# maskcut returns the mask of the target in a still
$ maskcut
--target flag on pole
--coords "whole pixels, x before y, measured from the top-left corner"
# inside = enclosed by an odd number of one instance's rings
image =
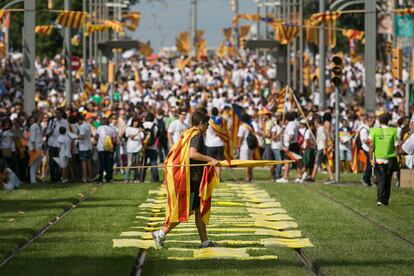
[[[139,51],[141,54],[142,55],[146,57],[150,57],[153,52],[153,50],[148,44],[141,42],[139,44]]]
[[[340,16],[342,13],[338,11],[336,11],[334,12],[316,13],[311,16],[310,21],[313,26],[319,26],[324,22],[336,21]]]
[[[114,20],[104,20],[104,25],[112,29],[113,31],[122,35],[124,34],[124,30],[122,22]]]
[[[52,32],[54,27],[53,25],[40,25],[35,27],[35,33],[37,34],[49,36]]]
[[[180,32],[178,35],[177,39],[176,37],[176,45],[177,49],[181,54],[185,55],[189,55],[190,53],[190,40],[189,33],[187,32]]]
[[[129,13],[122,15],[122,19],[127,22],[124,22],[124,26],[128,28],[130,31],[134,31],[138,28],[141,17],[141,13],[139,12],[129,12]]]
[[[360,41],[363,39],[364,35],[364,31],[362,31],[351,29],[346,29],[342,31],[342,35],[346,37],[348,40],[352,40],[354,39]]]
[[[279,42],[280,44],[284,45],[288,44],[299,35],[300,29],[298,25],[289,25],[278,22],[278,23],[273,24],[273,28],[275,33],[275,40]]]
[[[100,24],[96,25],[97,24],[90,24],[88,21],[85,25],[85,31],[84,35],[87,36],[88,36],[92,33],[97,32],[101,32],[109,30],[110,28],[109,26]]]
[[[1,10],[0,8],[0,22],[3,22],[4,19],[8,13],[8,11],[6,10]]]
[[[79,11],[62,11],[58,16],[56,20],[56,24],[60,25],[63,27],[68,28],[79,29],[83,24],[88,15],[88,13]]]
[[[241,18],[242,19],[252,21],[259,21],[261,18],[259,14],[238,14],[234,16],[232,20],[232,24],[233,26],[237,25]]]

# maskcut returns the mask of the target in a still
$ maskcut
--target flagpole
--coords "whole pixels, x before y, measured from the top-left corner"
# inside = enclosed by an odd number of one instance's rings
[[[82,43],[83,67],[83,78],[85,82],[87,74],[86,72],[87,56],[87,39],[85,35],[86,28],[85,25],[87,24],[84,24],[83,29],[83,33],[82,37],[83,39]],[[86,0],[83,0],[82,5],[82,11],[85,12],[86,12]]]
[[[66,73],[65,86],[65,91],[67,102],[67,106],[70,106],[72,103],[72,92],[73,94],[72,87],[72,68],[71,60],[72,56],[71,49],[71,29],[67,27],[64,30],[64,36],[65,58],[65,69]],[[65,0],[64,3],[64,9],[66,10],[70,10],[70,0]]]

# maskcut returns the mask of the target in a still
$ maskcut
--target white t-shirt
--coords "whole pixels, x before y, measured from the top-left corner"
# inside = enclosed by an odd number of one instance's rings
[[[83,138],[79,140],[79,151],[88,151],[92,149],[92,145],[91,141],[92,131],[90,126],[87,122],[83,122],[79,127],[79,136],[83,136]]]
[[[359,134],[361,142],[362,148],[365,152],[369,152],[369,147],[366,143],[367,142],[369,138],[369,134],[368,127],[365,125],[361,125],[359,129]],[[364,142],[365,141],[365,144]]]
[[[142,139],[144,139],[144,134],[139,128],[127,127],[125,134],[128,139],[127,141],[126,148],[127,153],[135,153],[139,152],[142,148]]]
[[[217,135],[213,128],[209,125],[207,130],[206,133],[205,145],[208,147],[220,147],[224,146],[224,144],[220,137],[218,136]]]
[[[96,131],[96,135],[98,135],[97,150],[98,151],[104,151],[104,141],[106,136],[109,135],[110,137],[114,137],[116,133],[115,134],[112,127],[105,125],[100,125]]]
[[[283,131],[281,127],[277,125],[274,125],[271,130],[272,136],[274,132],[277,136],[278,135],[280,136],[275,140],[272,139],[271,146],[272,149],[281,150],[282,148],[282,136],[280,135],[282,132]]]
[[[49,136],[48,141],[48,145],[51,147],[57,147],[57,139],[60,135],[59,129],[61,128],[59,127],[64,127],[66,128],[66,132],[69,132],[69,125],[67,120],[66,119],[62,119],[58,120],[56,118],[51,121],[50,122],[47,129],[47,133]]]
[[[168,133],[172,136],[173,144],[174,144],[178,141],[180,136],[188,127],[188,125],[184,123],[183,123],[179,120],[174,120],[170,125],[168,129]]]
[[[403,151],[408,155],[413,155],[414,153],[414,134],[413,134],[403,143],[402,147]]]
[[[70,158],[72,156],[71,151],[71,144],[72,142],[70,138],[65,134],[66,135],[61,135],[57,138],[56,143],[56,144],[59,149],[59,157],[68,157]]]
[[[283,137],[283,143],[286,148],[290,146],[289,145],[297,142],[298,130],[298,129],[297,125],[295,121],[290,121],[286,126]],[[291,136],[293,136],[291,140],[289,142],[289,136],[293,135]]]
[[[1,132],[0,139],[1,137],[1,140],[0,149],[9,149],[13,152],[17,151],[16,150],[15,144],[14,140],[15,134],[12,130],[8,130]]]
[[[38,150],[42,149],[42,140],[41,129],[39,125],[40,124],[35,123],[30,126],[30,134],[28,147],[29,151]],[[34,148],[33,146],[34,143]]]
[[[326,149],[327,145],[327,137],[326,132],[323,126],[319,126],[317,130],[316,139],[317,146],[317,150],[322,150]]]
[[[249,148],[247,142],[247,136],[249,135],[249,131],[248,127],[244,124],[241,124],[239,128],[237,137],[238,137],[242,140],[240,148],[240,150],[248,150]]]

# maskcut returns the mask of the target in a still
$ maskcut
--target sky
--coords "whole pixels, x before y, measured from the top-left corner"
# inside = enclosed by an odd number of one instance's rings
[[[191,0],[141,0],[139,4],[134,5],[130,8],[134,11],[139,11],[142,15],[139,28],[135,32],[127,34],[133,39],[137,39],[144,42],[150,42],[155,51],[160,50],[163,46],[170,47],[175,46],[175,39],[178,32],[189,31],[190,25],[190,6]],[[233,14],[230,8],[230,0],[198,0],[197,14],[198,12],[197,29],[205,29],[205,37],[207,41],[207,47],[216,47],[223,40],[222,28],[230,26]],[[256,13],[256,7],[254,0],[239,0],[239,9],[240,13]]]

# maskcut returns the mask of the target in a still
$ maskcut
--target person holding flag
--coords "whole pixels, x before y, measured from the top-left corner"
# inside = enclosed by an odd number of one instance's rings
[[[218,160],[230,160],[234,159],[233,144],[229,133],[226,126],[226,123],[220,115],[219,117],[219,112],[217,108],[213,107],[211,112],[211,116],[209,122],[209,126],[206,133],[206,140],[207,152],[205,154]]]
[[[167,199],[166,216],[163,228],[159,230],[152,232],[152,237],[158,247],[163,247],[166,235],[180,223],[187,221],[190,215],[195,214],[195,221],[201,242],[199,248],[204,248],[214,246],[213,242],[209,240],[207,236],[206,225],[209,216],[211,203],[211,196],[207,198],[202,194],[206,185],[213,185],[218,183],[218,178],[212,166],[219,166],[219,161],[206,155],[204,140],[203,136],[206,132],[209,125],[209,116],[203,110],[196,110],[192,115],[192,128],[185,131],[171,149],[164,163],[165,167],[165,184],[167,191]],[[203,165],[208,163],[212,164],[208,166]]]

